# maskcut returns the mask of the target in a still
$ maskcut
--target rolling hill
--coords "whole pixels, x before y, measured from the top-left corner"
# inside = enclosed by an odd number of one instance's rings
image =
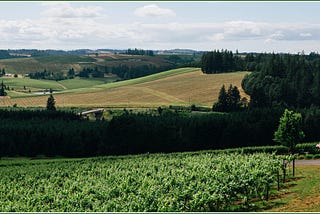
[[[93,85],[86,88],[79,88],[67,90],[63,90],[58,93],[54,94],[57,106],[105,107],[152,107],[174,105],[182,105],[187,106],[193,104],[205,106],[212,106],[213,102],[217,100],[219,91],[223,83],[227,86],[230,84],[236,85],[240,90],[242,96],[247,96],[243,91],[241,87],[241,82],[243,78],[249,72],[240,72],[216,74],[203,74],[199,68],[180,68],[140,78],[130,80],[111,83]],[[0,106],[11,106],[15,104],[19,106],[45,106],[48,96],[46,95],[34,95],[30,96],[5,98],[0,98]]]
[[[26,74],[38,72],[45,70],[52,72],[66,72],[73,67],[76,72],[80,71],[84,68],[92,68],[97,67],[104,71],[106,66],[110,69],[115,66],[124,65],[129,66],[127,67],[135,66],[152,65],[157,67],[161,66],[165,67],[168,66],[172,66],[174,63],[167,60],[162,57],[155,57],[135,55],[115,54],[92,54],[88,55],[78,56],[73,55],[57,56],[50,56],[30,57],[20,58],[0,59],[0,69],[4,68],[7,73],[18,74]]]

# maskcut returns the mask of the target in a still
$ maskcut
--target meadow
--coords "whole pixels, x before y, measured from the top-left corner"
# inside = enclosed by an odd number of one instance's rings
[[[253,199],[263,200],[267,199],[269,194],[276,189],[277,173],[281,170],[282,162],[281,158],[275,155],[262,153],[249,155],[237,154],[212,154],[204,152],[200,153],[151,154],[111,157],[101,157],[82,159],[63,159],[41,160],[13,159],[0,159],[0,184],[0,211],[56,212],[89,211],[100,212],[159,211],[163,212],[174,211],[222,211],[245,210],[253,206]]]
[[[167,71],[144,77],[123,81],[101,84],[93,80],[85,81],[84,80],[80,83],[75,80],[67,80],[56,82],[67,87],[75,89],[66,89],[54,95],[58,107],[70,106],[93,107],[153,107],[175,105],[189,106],[192,104],[211,107],[213,102],[217,101],[220,88],[224,84],[228,87],[230,83],[238,87],[242,96],[248,97],[243,91],[241,87],[241,82],[243,78],[249,72],[239,72],[216,74],[203,74],[200,69],[194,68],[181,68]],[[11,106],[14,104],[25,107],[28,106],[46,106],[47,96],[35,96],[27,97],[18,93],[10,99],[6,98],[0,100],[0,106]]]

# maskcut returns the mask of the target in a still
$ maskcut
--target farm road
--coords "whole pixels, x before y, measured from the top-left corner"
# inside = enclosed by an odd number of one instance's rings
[[[320,165],[320,159],[315,159],[317,160],[297,160],[295,161],[296,165]]]

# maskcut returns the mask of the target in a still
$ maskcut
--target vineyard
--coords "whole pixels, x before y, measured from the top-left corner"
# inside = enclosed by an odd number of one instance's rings
[[[252,199],[265,200],[272,187],[276,189],[278,178],[277,174],[282,168],[282,162],[279,156],[264,153],[251,155],[235,154],[228,155],[224,154],[196,153],[178,153],[174,154],[149,154],[133,156],[105,157],[85,159],[64,159],[46,160],[4,159],[0,160],[0,184],[0,210],[5,211],[36,212],[63,211],[67,212],[78,211],[124,211],[226,211],[242,209],[247,209],[251,204]]]

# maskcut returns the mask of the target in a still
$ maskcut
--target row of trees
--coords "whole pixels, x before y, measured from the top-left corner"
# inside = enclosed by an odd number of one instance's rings
[[[53,72],[47,71],[45,68],[44,71],[40,72],[30,73],[29,76],[31,79],[40,79],[55,80],[57,81],[67,79],[67,76],[62,72]]]
[[[125,54],[134,55],[141,55],[154,56],[154,52],[151,50],[146,50],[140,49],[134,48],[136,49],[128,49],[125,53]]]
[[[160,72],[168,70],[174,68],[174,66],[156,66],[152,64],[145,65],[141,65],[129,66],[125,64],[120,64],[117,66],[109,67],[103,66],[103,71],[97,67],[91,68],[84,68],[80,71],[76,73],[73,68],[69,69],[65,75],[63,72],[50,72],[45,69],[43,72],[30,73],[29,76],[32,79],[46,79],[59,81],[65,79],[71,79],[77,76],[84,78],[103,78],[105,73],[112,72],[110,73],[115,74],[122,79],[131,79],[149,75]]]
[[[115,74],[121,78],[124,79],[131,79],[135,78],[149,75],[160,72],[168,70],[174,67],[172,66],[156,66],[151,64],[147,65],[135,66],[129,66],[124,64],[120,64],[120,65],[112,67],[111,69],[111,73]]]
[[[87,78],[91,77],[98,78],[103,78],[104,76],[104,72],[99,70],[98,67],[94,67],[96,68],[83,68],[83,70],[79,72],[78,76],[80,77]]]
[[[55,80],[57,81],[67,79],[71,79],[77,76],[84,78],[89,78],[91,77],[100,78],[104,77],[104,72],[99,70],[96,66],[95,68],[84,68],[79,72],[76,75],[74,68],[69,69],[67,73],[65,74],[62,72],[50,72],[45,69],[41,72],[30,73],[29,76],[32,79],[42,79]]]
[[[54,156],[59,155],[71,157],[78,157],[104,155],[132,154],[162,152],[192,151],[206,149],[222,149],[235,147],[252,146],[275,145],[274,138],[274,133],[279,124],[279,119],[285,110],[281,108],[256,109],[240,112],[233,112],[226,114],[215,113],[203,114],[192,114],[187,116],[164,111],[160,116],[145,114],[132,114],[128,113],[115,117],[110,121],[92,121],[80,120],[78,116],[57,111],[21,112],[0,112],[0,156],[12,156],[16,155],[27,156],[43,155]],[[302,116],[301,127],[306,136],[305,141],[312,141],[319,139],[320,109],[299,110]]]
[[[231,51],[225,50],[221,50],[221,53],[218,49],[213,51],[204,53],[202,56],[201,61],[201,68],[204,73],[217,73],[235,71],[240,69],[238,63],[236,62],[240,60],[240,58],[239,57],[234,55]]]

